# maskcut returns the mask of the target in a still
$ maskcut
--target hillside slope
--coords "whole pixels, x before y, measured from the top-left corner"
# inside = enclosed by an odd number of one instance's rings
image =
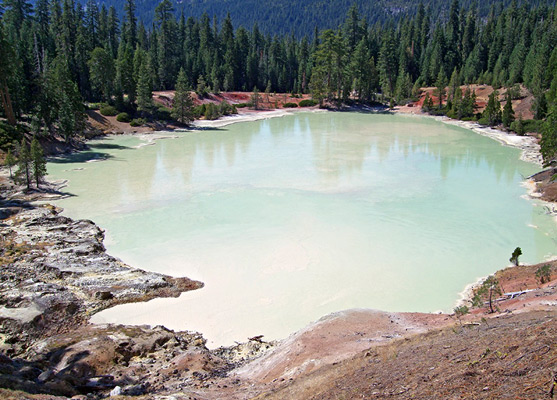
[[[338,27],[343,21],[350,7],[355,4],[371,26],[377,22],[384,22],[390,19],[397,19],[405,15],[414,15],[420,2],[409,0],[374,0],[370,1],[362,0],[307,0],[303,1],[293,0],[172,0],[177,15],[184,13],[185,18],[201,16],[205,12],[211,17],[215,16],[221,22],[229,12],[233,23],[236,27],[243,26],[250,29],[256,22],[259,26],[260,30],[269,34],[287,34],[294,33],[296,37],[312,36],[315,28],[319,30]],[[136,0],[137,16],[148,28],[154,20],[154,9],[161,0]],[[422,0],[423,4],[431,9],[432,15],[435,19],[443,19],[448,12],[451,2],[442,0]],[[480,17],[486,17],[494,4],[508,6],[512,0],[484,0],[478,6],[478,13]],[[104,4],[108,7],[113,5],[119,14],[123,15],[125,0],[98,0],[99,5]],[[533,0],[527,2],[532,6],[545,4],[550,5],[555,4],[554,0]],[[460,5],[466,9],[471,4],[472,0],[461,0]],[[522,4],[525,0],[517,0],[517,4]],[[87,0],[80,0],[84,5]]]

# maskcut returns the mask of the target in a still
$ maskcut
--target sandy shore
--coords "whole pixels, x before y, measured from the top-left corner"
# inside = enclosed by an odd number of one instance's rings
[[[530,136],[521,136],[494,128],[480,125],[476,122],[456,120],[445,116],[434,116],[414,111],[416,110],[405,108],[395,108],[392,112],[402,115],[417,117],[422,117],[431,118],[444,123],[457,126],[468,129],[476,133],[493,139],[506,146],[522,149],[521,160],[533,163],[541,167],[543,163],[543,159],[540,152],[540,147],[535,138]]]
[[[310,108],[305,109],[287,109],[289,110],[282,109],[266,111],[241,111],[235,115],[226,116],[222,117],[217,120],[197,120],[192,124],[194,128],[208,129],[209,128],[221,128],[235,123],[244,122],[250,122],[273,118],[281,117],[301,112],[313,112],[317,113],[322,112],[328,112],[325,110]]]

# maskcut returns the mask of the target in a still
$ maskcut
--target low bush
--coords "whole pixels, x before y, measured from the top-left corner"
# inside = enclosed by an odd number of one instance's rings
[[[239,103],[241,104],[236,104],[236,108],[245,108],[249,106],[249,103]]]
[[[12,147],[13,142],[20,142],[23,136],[19,129],[6,123],[7,122],[0,121],[0,149],[6,151]]]
[[[310,107],[314,106],[318,104],[318,102],[312,99],[303,99],[305,100],[301,100],[299,104],[300,107]]]
[[[131,118],[129,114],[125,112],[121,112],[123,113],[118,114],[116,119],[117,119],[118,122],[129,123],[131,120]]]
[[[130,126],[134,127],[138,127],[144,125],[146,122],[146,120],[142,118],[137,118],[139,119],[135,119],[131,120],[130,125]]]
[[[297,108],[298,106],[298,104],[296,103],[288,102],[283,104],[283,108]]]
[[[108,105],[103,105],[100,109],[100,113],[104,116],[116,116],[118,113],[117,109],[115,107]]]
[[[156,111],[156,117],[158,120],[169,121],[173,120],[172,116],[171,115],[171,110],[168,108],[163,106],[159,106]]]
[[[481,125],[483,125],[488,126],[489,124],[489,119],[486,117],[480,117],[482,118],[478,119],[478,123]]]
[[[98,110],[104,105],[101,103],[88,103],[87,105],[87,109],[92,110]]]
[[[524,131],[528,133],[529,132],[540,132],[543,125],[543,121],[539,120],[529,119],[531,120],[525,120],[523,121],[524,127]]]

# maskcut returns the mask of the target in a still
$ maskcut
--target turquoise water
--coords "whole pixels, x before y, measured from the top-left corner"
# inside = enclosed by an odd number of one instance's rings
[[[133,136],[112,137],[91,143],[91,151],[48,163],[50,179],[68,179],[67,192],[75,195],[58,202],[68,216],[92,219],[107,232],[107,251],[134,267],[201,280],[207,286],[176,299],[158,299],[144,303],[119,306],[96,315],[94,321],[142,324],[163,324],[173,329],[202,331],[212,347],[262,334],[268,339],[281,338],[328,313],[354,307],[399,311],[450,311],[466,285],[505,266],[515,246],[523,248],[522,262],[538,262],[557,253],[557,226],[542,205],[528,199],[521,180],[540,168],[519,160],[520,152],[465,129],[424,118],[356,113],[300,113],[286,117],[231,125],[220,129],[167,134],[175,137],[150,142]]]

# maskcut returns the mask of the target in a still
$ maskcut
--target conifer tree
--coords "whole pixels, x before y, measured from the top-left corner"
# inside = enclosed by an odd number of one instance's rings
[[[147,61],[141,64],[139,71],[139,76],[137,86],[137,102],[138,110],[144,115],[151,112],[153,108],[153,106],[151,80],[149,75],[149,71],[147,67]]]
[[[8,86],[9,79],[13,72],[13,62],[15,58],[15,54],[11,45],[3,36],[3,27],[0,20],[0,97],[5,114],[10,125],[16,125],[16,119],[12,104],[9,85]]]
[[[30,188],[31,182],[31,174],[32,176],[31,165],[32,161],[28,146],[26,142],[25,138],[23,138],[18,148],[18,169],[16,172],[15,177],[17,182],[26,185],[27,190],[31,189]]]
[[[185,72],[183,68],[181,68],[178,75],[172,111],[172,117],[181,123],[186,124],[193,121],[193,109],[194,103],[190,93],[190,90]]]
[[[94,89],[101,93],[103,100],[107,102],[110,101],[113,91],[113,86],[115,75],[114,61],[111,55],[103,48],[97,47],[92,52],[88,64],[89,64],[90,78]]]
[[[554,103],[550,109],[548,117],[543,126],[542,131],[542,137],[540,142],[541,150],[544,162],[544,166],[548,166],[556,164],[557,159],[557,103]]]
[[[502,121],[505,128],[509,128],[512,122],[514,121],[515,117],[514,112],[512,106],[512,100],[510,91],[507,91],[507,94],[506,103],[504,107],[503,106]]]
[[[259,93],[259,91],[257,87],[254,87],[252,96],[251,97],[251,101],[252,105],[255,110],[259,110],[260,109],[261,97]]]
[[[10,177],[13,181],[12,167],[16,164],[16,160],[12,153],[11,152],[11,148],[10,150],[9,148],[4,161],[5,166],[7,166],[9,170]]]
[[[483,113],[482,118],[483,122],[490,126],[495,126],[501,122],[501,107],[500,103],[498,99],[498,92],[494,90],[489,96],[487,105]]]
[[[439,100],[438,107],[440,109],[442,109],[443,105],[443,100],[446,92],[447,80],[446,76],[442,68],[440,70],[435,83],[436,89],[436,93],[438,97],[438,102]]]
[[[428,112],[432,110],[433,106],[433,101],[429,95],[429,91],[428,93],[427,91],[423,102],[422,109],[426,112]]]
[[[31,143],[31,151],[30,155],[32,163],[32,175],[35,182],[38,189],[42,178],[47,174],[46,163],[46,158],[45,160],[43,149],[35,136]]]

